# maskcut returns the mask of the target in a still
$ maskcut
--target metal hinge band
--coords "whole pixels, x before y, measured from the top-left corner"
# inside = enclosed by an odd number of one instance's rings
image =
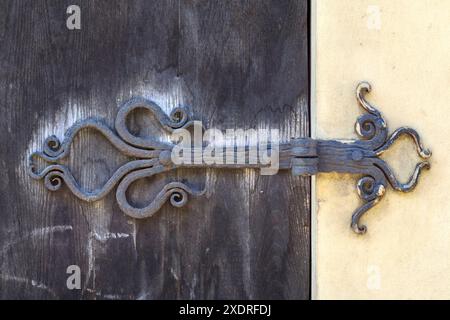
[[[187,111],[182,108],[176,108],[168,117],[156,103],[140,98],[135,98],[124,104],[117,114],[114,131],[100,119],[88,119],[75,123],[66,133],[62,142],[55,136],[47,137],[42,151],[32,153],[29,158],[28,169],[30,176],[34,179],[43,179],[45,187],[52,191],[58,190],[64,182],[74,195],[82,200],[90,202],[99,200],[106,195],[117,185],[116,198],[121,210],[129,216],[138,219],[152,217],[168,200],[174,207],[181,207],[186,204],[189,195],[202,195],[205,191],[197,191],[180,182],[172,182],[165,185],[152,202],[143,208],[138,208],[129,203],[125,193],[133,182],[182,167],[229,168],[264,168],[262,164],[207,164],[202,162],[187,164],[174,164],[171,158],[171,153],[176,144],[161,141],[155,137],[137,137],[130,132],[126,124],[126,117],[138,108],[144,108],[151,112],[165,131],[171,133],[180,128],[189,128],[194,122],[190,120]],[[355,130],[362,139],[350,141],[328,140],[318,140],[310,138],[297,138],[279,146],[279,170],[289,169],[294,176],[312,175],[329,172],[357,174],[362,176],[357,183],[357,192],[363,203],[352,215],[351,226],[356,233],[363,234],[368,229],[359,222],[362,215],[380,201],[389,185],[397,191],[409,192],[416,186],[422,169],[430,169],[428,160],[418,163],[413,174],[407,183],[400,183],[387,163],[378,157],[384,152],[402,135],[409,135],[416,145],[419,158],[428,159],[432,153],[422,145],[419,134],[413,129],[406,127],[401,127],[388,136],[388,128],[380,112],[365,99],[365,94],[371,91],[371,86],[366,82],[361,82],[356,89],[356,98],[361,107],[367,112],[357,119]],[[121,166],[100,189],[92,191],[84,190],[77,182],[68,168],[59,162],[69,155],[71,143],[78,132],[86,128],[95,129],[108,139],[110,143],[122,153],[135,159]],[[37,157],[50,164],[39,172],[35,162]],[[248,146],[242,150],[244,156],[249,156]]]

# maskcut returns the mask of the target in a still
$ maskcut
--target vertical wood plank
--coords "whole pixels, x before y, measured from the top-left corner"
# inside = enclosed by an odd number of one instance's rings
[[[308,91],[307,1],[183,1],[181,8],[181,52],[179,74],[189,88],[189,102],[207,126],[222,129],[251,128],[279,129],[282,140],[289,141],[290,136],[309,136]],[[207,264],[202,256],[197,260],[203,271],[195,275],[201,278],[200,283],[210,282],[208,286],[195,289],[196,297],[223,298],[309,298],[309,275],[310,239],[309,203],[310,187],[308,178],[291,178],[289,173],[281,173],[276,176],[260,176],[256,170],[226,171],[215,170],[208,177],[208,185],[212,190],[210,199],[197,201],[198,207],[190,210],[187,218],[207,226],[195,248],[208,256]],[[210,281],[212,273],[216,278]]]

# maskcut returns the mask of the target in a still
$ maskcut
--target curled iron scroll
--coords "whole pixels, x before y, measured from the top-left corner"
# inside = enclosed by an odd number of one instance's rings
[[[371,91],[371,85],[366,82],[362,82],[357,86],[356,93],[356,98],[362,108],[369,113],[363,115],[358,118],[355,128],[356,132],[363,140],[355,142],[355,145],[362,146],[375,152],[376,157],[371,158],[373,166],[369,168],[363,177],[358,181],[357,186],[358,194],[365,203],[355,211],[352,216],[351,226],[354,231],[359,234],[364,234],[367,230],[366,225],[360,225],[359,220],[364,213],[378,203],[385,193],[388,184],[397,191],[404,192],[408,192],[415,188],[422,169],[429,169],[431,164],[427,161],[422,161],[417,164],[413,173],[408,182],[404,183],[399,182],[394,173],[384,160],[378,158],[378,156],[385,152],[401,135],[407,135],[411,137],[415,143],[418,156],[423,159],[427,159],[431,157],[431,151],[425,148],[422,143],[419,135],[414,129],[407,127],[402,127],[396,130],[388,137],[388,128],[386,122],[379,111],[365,99],[365,94]]]
[[[163,188],[149,204],[143,208],[138,208],[130,204],[126,196],[126,191],[131,184],[139,179],[148,178],[160,173],[171,170],[175,167],[170,162],[170,151],[173,147],[172,143],[163,142],[151,137],[142,138],[132,135],[128,129],[126,123],[127,116],[136,109],[142,108],[151,112],[165,131],[170,133],[175,129],[190,126],[187,113],[183,108],[175,108],[168,117],[156,103],[140,98],[136,98],[125,103],[120,109],[115,122],[115,130],[109,127],[106,123],[99,119],[89,119],[77,122],[68,129],[62,142],[55,136],[51,136],[46,139],[42,151],[33,152],[28,158],[28,172],[32,178],[38,180],[43,179],[45,187],[51,191],[59,190],[64,183],[75,196],[84,201],[91,202],[102,199],[117,185],[116,199],[120,207],[125,214],[138,219],[152,216],[168,199],[173,206],[178,207],[185,205],[188,199],[188,194],[197,195],[203,194],[180,182],[173,182],[166,184]],[[91,191],[83,189],[75,179],[68,167],[59,163],[63,159],[69,156],[71,144],[78,132],[86,128],[94,129],[100,133],[119,151],[123,154],[137,159],[129,162],[119,167],[101,188]],[[50,164],[39,172],[35,161],[37,157]]]

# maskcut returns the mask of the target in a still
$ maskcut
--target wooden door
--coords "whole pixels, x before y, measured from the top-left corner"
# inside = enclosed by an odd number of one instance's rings
[[[219,128],[275,128],[280,130],[282,140],[309,136],[308,0],[265,1],[174,0],[160,1],[138,0],[123,1],[115,0],[3,0],[0,12],[0,161],[2,176],[0,183],[0,298],[16,299],[308,299],[310,295],[310,178],[293,176],[287,171],[271,176],[262,176],[254,169],[235,169],[180,170],[134,186],[130,197],[139,204],[148,201],[148,184],[182,180],[193,186],[209,190],[204,196],[192,198],[186,206],[178,209],[166,204],[153,218],[133,220],[122,213],[112,192],[103,199],[92,203],[80,201],[65,187],[55,192],[48,191],[41,182],[32,180],[27,173],[27,157],[31,152],[41,148],[46,137],[55,133],[59,138],[76,120],[100,116],[112,126],[119,106],[131,97],[140,96],[156,101],[166,113],[180,105],[189,106],[195,118],[201,120],[205,126]],[[67,164],[85,189],[94,189],[105,183],[118,167],[129,160],[118,152],[97,132],[85,129],[77,135]],[[69,30],[66,25],[68,7],[74,4],[80,7],[81,29]],[[66,284],[70,264],[81,268],[81,289],[69,290]],[[138,134],[147,134],[148,114],[135,115],[131,124]]]

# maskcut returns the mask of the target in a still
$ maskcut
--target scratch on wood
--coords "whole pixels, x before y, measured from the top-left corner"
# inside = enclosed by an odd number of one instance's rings
[[[111,239],[120,239],[129,238],[131,234],[125,233],[117,233],[107,232],[101,233],[93,231],[89,233],[87,244],[88,264],[88,272],[82,292],[86,290],[94,290],[95,292],[95,268],[96,248],[94,244],[94,240],[95,240],[101,243],[105,243]],[[92,276],[92,283],[93,287],[92,289],[88,289],[88,284]]]
[[[105,242],[110,239],[118,239],[123,238],[127,238],[131,235],[124,233],[110,233],[100,234],[96,232],[94,232],[93,235],[94,238],[99,241],[104,243]]]
[[[10,275],[0,274],[0,278],[6,281],[12,281],[26,284],[39,289],[44,290],[50,294],[55,298],[58,298],[58,295],[50,288],[46,285],[40,282],[35,280],[22,277],[12,276]]]
[[[251,233],[250,228],[250,213],[252,212],[250,206],[251,202],[250,198],[251,190],[255,188],[256,171],[253,169],[247,169],[249,168],[243,170],[243,177],[244,177],[241,181],[241,185],[238,189],[245,191],[242,194],[244,198],[244,205],[247,211],[246,232],[243,233],[241,242],[244,249],[242,253],[243,273],[244,282],[245,290],[248,294],[250,299],[252,299],[252,292],[250,284],[252,283],[251,278],[251,273],[250,248],[251,246],[250,241],[251,241],[250,237]]]
[[[132,225],[132,230],[131,235],[133,240],[133,244],[136,255],[137,253],[137,228],[136,221],[132,220],[127,221]]]
[[[72,231],[73,227],[69,225],[59,225],[55,226],[52,226],[40,228],[35,229],[28,233],[22,236],[4,244],[0,252],[3,254],[7,252],[11,247],[20,242],[24,241],[30,237],[45,236],[52,233],[59,232]]]

